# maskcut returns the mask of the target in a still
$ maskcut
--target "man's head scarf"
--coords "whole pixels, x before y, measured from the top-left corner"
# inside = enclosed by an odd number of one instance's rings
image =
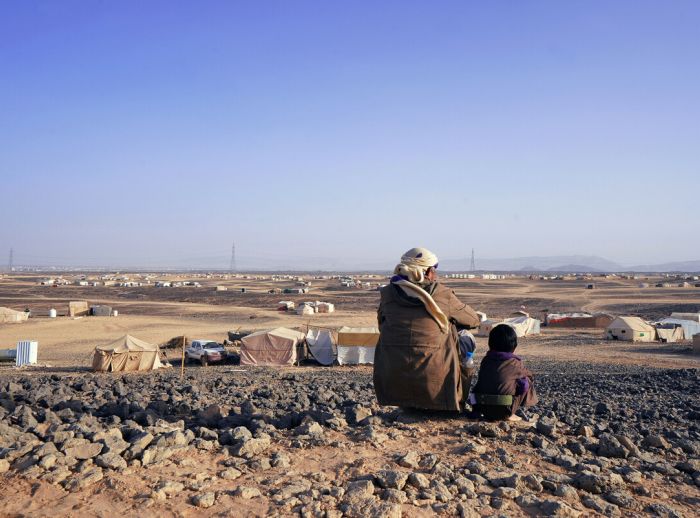
[[[416,284],[424,284],[426,281],[425,276],[425,272],[428,268],[437,266],[438,262],[438,257],[428,249],[420,247],[409,249],[401,258],[401,262],[394,268],[394,274],[399,275],[405,278],[409,281]]]

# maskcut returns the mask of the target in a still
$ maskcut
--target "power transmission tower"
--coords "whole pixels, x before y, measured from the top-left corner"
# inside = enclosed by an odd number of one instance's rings
[[[8,271],[11,272],[13,271],[13,248],[11,248],[9,254]]]
[[[471,254],[470,271],[472,272],[476,271],[475,258],[475,252],[473,248],[472,249]]]
[[[235,242],[233,242],[232,246],[230,264],[230,272],[234,273],[236,270],[235,248]]]

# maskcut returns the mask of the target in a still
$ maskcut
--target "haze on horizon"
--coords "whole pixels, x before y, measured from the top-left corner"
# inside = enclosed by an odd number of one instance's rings
[[[13,247],[15,264],[228,267],[232,241],[236,243],[238,268],[281,268],[295,264],[338,269],[384,264],[390,269],[405,250],[418,245],[432,248],[442,259],[467,258],[473,247],[480,258],[594,254],[627,266],[700,259],[697,210],[700,176],[697,139],[700,132],[700,4],[691,1],[549,2],[298,2],[45,2],[3,2],[0,20],[0,162],[1,188],[0,266]]]

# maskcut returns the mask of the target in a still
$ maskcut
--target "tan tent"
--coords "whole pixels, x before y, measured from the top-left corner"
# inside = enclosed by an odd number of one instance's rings
[[[375,351],[379,338],[379,330],[375,327],[357,328],[343,327],[338,331],[337,354],[337,360],[340,365],[349,364],[373,364]]]
[[[656,331],[659,341],[669,343],[675,343],[683,341],[685,339],[685,335],[683,327],[671,324],[661,324],[656,326]]]
[[[270,331],[260,331],[243,337],[241,341],[240,364],[245,365],[293,365],[298,359],[298,347],[302,344],[305,337],[304,333],[290,329],[281,327]]]
[[[164,366],[160,361],[159,350],[158,346],[143,341],[129,335],[125,335],[117,340],[106,345],[96,347],[93,359],[93,370],[103,372],[128,371],[143,371],[154,370]]]
[[[26,321],[30,313],[18,311],[5,307],[0,307],[0,323],[17,323]]]
[[[640,342],[651,342],[656,340],[656,330],[640,318],[632,316],[620,316],[611,322],[606,331],[606,338],[613,340],[620,340]]]
[[[70,301],[68,304],[68,316],[71,317],[81,316],[85,316],[89,315],[89,309],[87,301]]]

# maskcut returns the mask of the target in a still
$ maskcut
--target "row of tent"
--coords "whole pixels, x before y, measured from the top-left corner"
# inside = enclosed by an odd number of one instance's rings
[[[613,340],[620,340],[638,342],[651,342],[658,341],[672,343],[687,340],[692,340],[694,336],[700,334],[700,320],[696,319],[692,320],[688,318],[676,318],[677,313],[672,316],[653,323],[646,322],[639,317],[631,316],[619,316],[610,323],[606,330],[606,338]]]
[[[282,327],[267,331],[259,331],[246,336],[241,339],[240,361],[242,365],[292,365],[308,358],[312,358],[322,365],[331,365],[336,362],[341,365],[373,364],[375,349],[379,339],[379,330],[375,327],[342,327],[337,332],[337,336],[329,329],[311,329],[306,333]]]
[[[241,338],[240,363],[244,365],[275,366],[293,365],[305,359],[312,358],[322,365],[331,365],[336,362],[341,365],[372,364],[380,330],[374,327],[361,328],[343,327],[335,334],[329,329],[312,329],[307,333],[281,327],[272,330],[256,332]],[[149,371],[171,366],[161,360],[159,346],[143,341],[128,334],[110,343],[96,347],[93,356],[92,367],[95,372],[120,372]]]
[[[282,327],[250,334],[241,338],[240,361],[242,365],[278,366],[293,365],[303,360],[312,358],[322,365],[331,365],[336,362],[341,365],[373,364],[376,346],[379,339],[379,330],[375,327],[346,327],[334,332],[328,329],[312,328],[306,333]],[[640,342],[651,342],[655,341],[674,342],[693,339],[696,335],[700,336],[700,314],[674,314],[671,317],[652,324],[633,316],[620,316],[613,319],[606,329],[607,339]],[[93,369],[97,371],[147,371],[169,366],[161,361],[158,346],[127,335],[106,345],[96,347],[93,358]],[[500,321],[483,319],[476,336],[486,336],[497,324],[511,325],[519,337],[540,333],[540,321],[520,311],[521,314]]]

